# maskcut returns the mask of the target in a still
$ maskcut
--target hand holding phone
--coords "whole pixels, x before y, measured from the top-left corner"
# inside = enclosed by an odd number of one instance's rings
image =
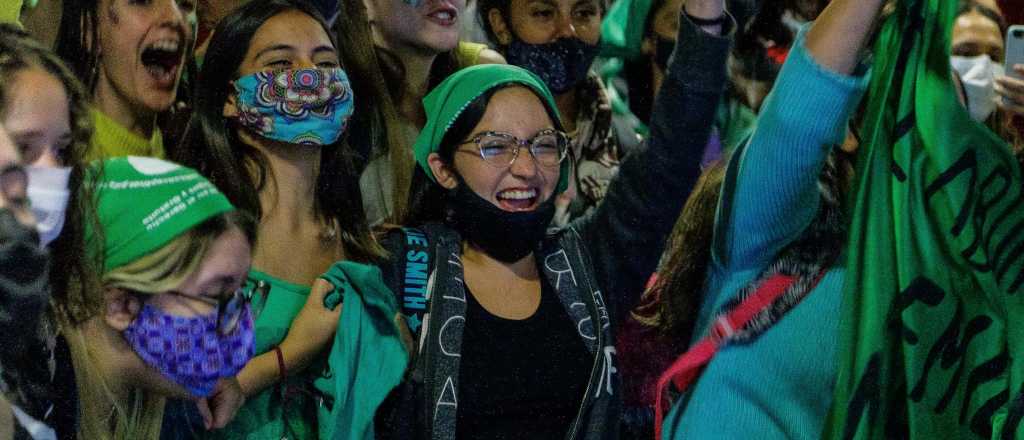
[[[1005,110],[1024,117],[1024,25],[1015,25],[1010,27],[1007,33],[1005,48],[1005,77],[996,78],[995,90],[1002,98],[999,106]]]

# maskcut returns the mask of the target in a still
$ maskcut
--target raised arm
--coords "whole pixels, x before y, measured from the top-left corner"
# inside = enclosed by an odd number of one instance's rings
[[[639,149],[622,164],[619,174],[611,184],[603,202],[593,214],[572,225],[582,236],[590,253],[597,280],[613,314],[620,315],[631,309],[641,293],[645,282],[655,268],[671,229],[700,173],[699,163],[709,138],[717,107],[726,83],[726,62],[735,23],[724,11],[724,0],[688,0],[680,20],[678,38],[664,82],[655,101],[651,124],[651,135],[646,146]],[[723,24],[699,28],[685,14],[701,19],[712,20],[725,16]]]
[[[809,31],[800,33],[774,88],[764,103],[752,141],[735,157],[728,177],[724,185],[713,253],[715,263],[736,269],[764,267],[779,251],[798,236],[814,218],[819,202],[817,183],[820,172],[832,147],[843,143],[848,121],[855,110],[866,84],[863,77],[852,76],[859,65],[860,54],[881,8],[882,0],[835,0],[822,14]]]

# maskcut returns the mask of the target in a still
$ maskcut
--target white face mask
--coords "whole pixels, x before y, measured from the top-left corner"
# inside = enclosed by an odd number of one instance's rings
[[[31,209],[37,220],[36,228],[39,234],[43,246],[47,245],[58,237],[64,224],[67,206],[70,196],[68,186],[71,171],[70,167],[55,168],[51,167],[25,167],[28,176],[27,195],[30,202]]]
[[[972,118],[977,121],[983,122],[995,111],[997,104],[997,95],[994,88],[995,77],[1004,75],[1004,67],[994,62],[988,55],[979,55],[973,57],[951,56],[951,64],[954,70],[960,75],[967,98],[967,107]]]

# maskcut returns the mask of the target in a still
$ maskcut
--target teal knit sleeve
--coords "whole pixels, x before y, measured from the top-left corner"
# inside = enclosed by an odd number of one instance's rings
[[[729,172],[734,176],[727,180],[723,189],[715,235],[714,256],[716,263],[730,270],[760,268],[769,263],[783,247],[799,236],[813,218],[818,206],[817,180],[830,149],[844,141],[847,122],[855,110],[867,85],[867,76],[846,76],[824,69],[813,60],[803,44],[806,28],[800,33],[772,91],[766,99],[751,141],[729,167],[740,167]]]

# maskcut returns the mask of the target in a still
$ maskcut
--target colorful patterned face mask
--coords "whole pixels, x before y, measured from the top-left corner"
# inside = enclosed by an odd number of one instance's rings
[[[235,121],[262,137],[287,143],[319,146],[332,144],[340,138],[353,111],[353,95],[347,76],[342,68],[326,69],[294,69],[260,72],[239,78],[234,84],[237,92],[238,114]]]
[[[554,94],[559,95],[567,92],[585,79],[592,64],[599,51],[599,46],[588,44],[577,38],[562,38],[548,44],[528,44],[513,36],[512,42],[506,50],[507,63],[527,69],[541,78]]]
[[[175,383],[187,389],[190,394],[199,397],[208,397],[213,391],[219,379],[236,375],[254,355],[254,336],[251,312],[247,304],[235,332],[221,337],[217,330],[217,313],[194,317],[182,317],[168,314],[149,304],[145,304],[139,315],[122,334],[138,356],[147,364]]]

